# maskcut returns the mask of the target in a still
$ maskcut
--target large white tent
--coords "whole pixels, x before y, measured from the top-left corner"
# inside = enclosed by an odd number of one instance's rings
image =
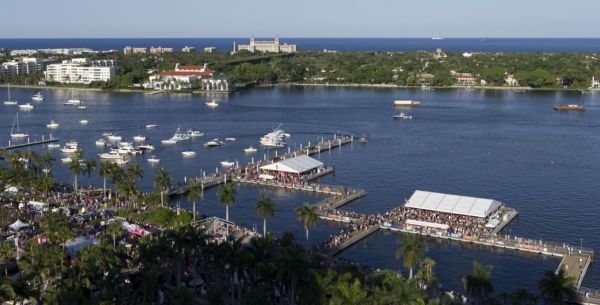
[[[291,173],[296,174],[300,174],[311,171],[311,170],[323,167],[323,163],[315,159],[305,155],[299,156],[287,159],[260,167],[263,170]]]
[[[446,213],[485,218],[498,209],[502,204],[496,200],[490,199],[454,195],[416,190],[407,202],[406,201],[405,207]]]
[[[23,222],[19,219],[12,224],[8,227],[14,231],[17,231],[23,228],[25,228],[29,226],[28,224]]]

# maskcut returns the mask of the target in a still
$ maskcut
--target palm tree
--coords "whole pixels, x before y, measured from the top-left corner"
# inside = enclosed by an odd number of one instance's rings
[[[112,164],[113,163],[101,162],[100,163],[98,170],[98,175],[103,178],[103,198],[106,194],[106,182],[107,176],[111,175],[110,174],[110,164]]]
[[[331,304],[343,304],[356,305],[363,304],[367,299],[367,292],[364,288],[359,278],[355,278],[351,283],[349,280],[338,282],[337,288],[337,292],[332,300]]]
[[[193,221],[196,221],[196,202],[201,199],[203,198],[203,186],[201,182],[195,179],[190,179],[187,185],[187,200],[192,201],[193,205]]]
[[[221,204],[225,205],[226,209],[226,220],[229,221],[229,206],[231,206],[235,201],[235,196],[237,195],[237,191],[231,182],[229,182],[220,186],[217,196]]]
[[[49,171],[52,167],[52,163],[56,160],[50,152],[46,151],[41,157],[41,161],[45,170],[46,170],[45,173],[47,177]]]
[[[277,207],[277,205],[269,198],[262,194],[261,198],[256,204],[255,208],[255,212],[259,217],[263,219],[263,234],[265,238],[267,236],[266,225],[267,218],[269,218],[273,216]]]
[[[491,281],[491,276],[493,267],[489,265],[484,266],[477,261],[473,261],[473,273],[463,277],[463,281],[464,287],[468,295],[474,298],[477,304],[483,304],[484,300],[493,292],[493,287]]]
[[[77,194],[78,186],[78,176],[85,170],[79,161],[79,159],[74,157],[71,162],[69,167],[73,175],[74,187],[74,193]]]
[[[428,285],[433,283],[436,279],[433,269],[435,267],[436,263],[432,258],[426,257],[421,262],[419,270],[417,273],[417,275],[421,280],[423,283],[428,284]]]
[[[413,268],[417,265],[419,261],[424,255],[427,250],[427,246],[419,235],[411,234],[405,236],[400,243],[401,243],[401,248],[397,250],[395,256],[397,260],[403,257],[403,263],[404,267],[409,268],[409,279],[412,279],[413,275]]]
[[[91,175],[95,170],[96,172],[97,166],[96,162],[93,158],[89,158],[84,161],[84,167],[83,172],[84,176],[86,173],[88,177],[88,184],[91,184],[90,179],[91,181]]]
[[[543,278],[537,283],[540,290],[541,296],[544,300],[550,304],[555,304],[557,305],[562,304],[566,298],[569,302],[573,302],[575,298],[575,292],[574,288],[575,278],[568,276],[562,267],[558,272],[546,271]]]
[[[116,246],[116,238],[122,234],[123,230],[122,224],[121,220],[116,219],[110,223],[107,227],[107,231],[111,236],[113,240],[113,248],[117,247]]]
[[[54,178],[51,176],[44,176],[38,180],[37,186],[39,189],[39,190],[44,192],[47,198],[49,192],[53,189],[54,185]]]
[[[296,289],[298,280],[307,270],[307,263],[305,253],[300,247],[292,246],[292,247],[284,249],[282,254],[277,262],[277,276],[280,280],[289,282],[290,292],[290,304],[295,304]]]
[[[154,179],[154,187],[160,191],[161,199],[161,206],[164,206],[164,193],[168,191],[169,190],[171,186],[171,182],[169,174],[164,168],[160,168],[156,173]]]
[[[144,173],[140,165],[136,163],[131,165],[130,165],[127,170],[128,174],[134,179],[134,183],[135,183],[135,179],[138,178],[142,179],[144,177]]]
[[[121,181],[125,175],[124,171],[120,166],[115,163],[110,163],[109,166],[109,174],[112,183],[115,188],[115,195],[118,195],[118,185]]]
[[[304,202],[303,206],[296,209],[296,218],[301,221],[303,221],[305,231],[306,243],[306,247],[308,247],[309,234],[309,230],[320,220],[316,212],[318,208],[311,206],[308,202]]]

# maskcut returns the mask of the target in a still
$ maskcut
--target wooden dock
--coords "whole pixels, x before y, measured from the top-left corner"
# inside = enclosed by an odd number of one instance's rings
[[[342,252],[356,243],[367,237],[380,229],[380,226],[374,225],[363,230],[355,231],[352,236],[344,241],[339,245],[334,247],[328,248],[324,251],[327,255],[334,256]]]
[[[593,254],[586,251],[576,250],[571,250],[570,253],[565,254],[556,270],[557,273],[561,269],[565,269],[566,275],[575,279],[575,287],[580,288],[588,268],[593,258]]]
[[[339,208],[348,203],[362,197],[366,195],[365,191],[361,189],[346,189],[346,192],[340,193],[335,196],[329,197],[315,204],[318,210],[324,212],[328,210],[331,210]]]
[[[41,139],[32,141],[31,142],[29,138],[28,137],[27,142],[15,144],[12,144],[9,140],[9,144],[6,146],[2,146],[1,145],[0,150],[10,150],[15,149],[32,146],[45,144],[59,141],[61,139],[53,137],[50,134],[50,137],[46,139],[43,135]]]

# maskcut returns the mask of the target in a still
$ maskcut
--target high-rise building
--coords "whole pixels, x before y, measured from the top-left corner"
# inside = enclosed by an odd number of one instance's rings
[[[249,44],[238,44],[236,48],[234,44],[235,51],[246,50],[253,53],[256,52],[264,52],[281,53],[279,52],[287,53],[291,53],[296,52],[296,44],[286,44],[288,43],[281,44],[280,41],[279,36],[276,36],[273,41],[262,41],[256,40],[254,35],[252,35]]]
[[[115,70],[114,66],[99,66],[95,64],[108,64],[107,61],[96,62],[85,58],[80,58],[73,60],[66,60],[59,64],[52,64],[48,65],[45,72],[45,76],[48,81],[53,81],[63,83],[73,83],[88,84],[99,81],[108,81],[115,74]],[[114,60],[110,63],[114,65]]]

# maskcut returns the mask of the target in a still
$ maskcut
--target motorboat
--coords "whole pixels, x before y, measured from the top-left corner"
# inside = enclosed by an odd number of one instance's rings
[[[236,138],[232,137],[228,137],[224,139],[226,140],[224,141],[232,142],[236,141]]]
[[[210,101],[212,102],[206,102],[205,105],[211,108],[215,108],[219,106],[218,102],[217,104],[215,100]]]
[[[117,136],[119,135],[110,134],[112,135],[107,136],[108,140],[112,142],[122,141],[120,140],[122,140],[122,136]]]
[[[403,112],[400,112],[402,113],[393,116],[394,119],[397,120],[409,120],[413,118],[412,115],[408,115]]]
[[[96,146],[105,146],[106,144],[106,140],[103,138],[96,140],[95,143]]]
[[[33,105],[29,103],[25,103],[25,104],[18,105],[18,108],[22,110],[30,110],[34,109],[34,106]]]
[[[60,144],[56,143],[49,143],[48,145],[47,143],[47,148],[49,149],[53,149],[60,148]]]
[[[220,164],[224,167],[231,167],[235,165],[235,163],[230,161],[221,161]]]
[[[128,160],[124,159],[115,159],[111,160],[107,160],[107,161],[112,162],[116,164],[121,166],[127,164],[128,162]]]
[[[280,123],[273,131],[267,134],[260,138],[260,143],[263,147],[268,148],[282,148],[288,145],[285,141],[286,134],[281,128],[282,123],[281,125]]]
[[[197,130],[188,129],[186,132],[187,135],[192,138],[197,137],[201,137],[205,134]]]
[[[112,136],[113,134],[113,133],[109,131],[106,131],[102,133],[102,136],[107,137]]]
[[[63,157],[65,158],[61,158],[61,162],[64,163],[68,163],[72,162],[73,159],[70,157]]]
[[[146,124],[146,129],[150,129],[155,128],[159,125],[153,124],[148,124],[147,126]]]
[[[154,155],[149,158],[146,160],[150,163],[155,164],[160,162],[160,159],[155,155]]]
[[[72,140],[68,142],[64,145],[69,146],[78,146],[78,142],[73,140]]]
[[[362,135],[360,138],[360,143],[365,144],[368,142],[368,139],[366,135]]]
[[[395,100],[394,102],[394,106],[401,107],[419,107],[421,106],[421,102],[420,101],[410,100]]]
[[[552,106],[554,107],[552,108],[557,111],[585,111],[586,109],[584,104],[560,104]]]
[[[190,136],[186,133],[182,133],[180,130],[180,128],[177,128],[174,134],[170,139],[164,140],[161,141],[162,144],[175,144],[182,141],[189,140],[190,138]]]
[[[78,122],[82,125],[86,125],[90,122],[89,121],[84,119],[85,120],[81,120]]]
[[[256,153],[257,151],[257,149],[251,146],[252,147],[245,148],[244,151],[246,153]]]
[[[50,123],[47,124],[46,127],[51,129],[55,129],[59,127],[60,125],[61,124],[57,123],[53,120],[51,120]]]
[[[18,117],[18,112],[15,117],[15,119],[11,128],[11,130],[10,134],[11,138],[20,139],[28,138],[30,136],[26,133],[20,132],[19,122]],[[15,128],[15,124],[16,126],[16,131]]]
[[[123,156],[118,151],[113,149],[113,150],[110,151],[105,153],[99,154],[100,159],[109,160],[123,159]]]
[[[10,84],[7,84],[8,98],[8,99],[3,102],[5,106],[6,105],[16,105],[19,103],[15,100],[13,100],[11,99],[10,88]]]
[[[38,102],[42,101],[44,100],[44,96],[39,92],[36,93],[36,94],[32,96],[32,100]]]
[[[144,144],[137,146],[137,150],[138,149],[143,152],[146,152],[155,150],[155,147],[153,145],[149,144]]]
[[[79,109],[84,110],[88,109],[86,108],[88,107],[84,105],[80,105],[76,107]]]
[[[185,157],[192,157],[196,155],[196,152],[192,151],[185,151],[181,152],[182,156]]]
[[[133,143],[125,142],[120,142],[118,145],[118,150],[117,148],[118,153],[124,155],[137,154],[132,144]]]
[[[61,148],[61,152],[70,154],[71,153],[75,153],[78,149],[78,143],[74,141],[69,141],[71,142],[67,142],[63,148]]]
[[[146,140],[146,137],[141,135],[137,135],[133,137],[133,140],[136,142],[142,142]]]
[[[204,144],[204,147],[215,147],[222,146],[222,144],[224,143],[217,139],[212,139],[214,140],[209,141]]]

